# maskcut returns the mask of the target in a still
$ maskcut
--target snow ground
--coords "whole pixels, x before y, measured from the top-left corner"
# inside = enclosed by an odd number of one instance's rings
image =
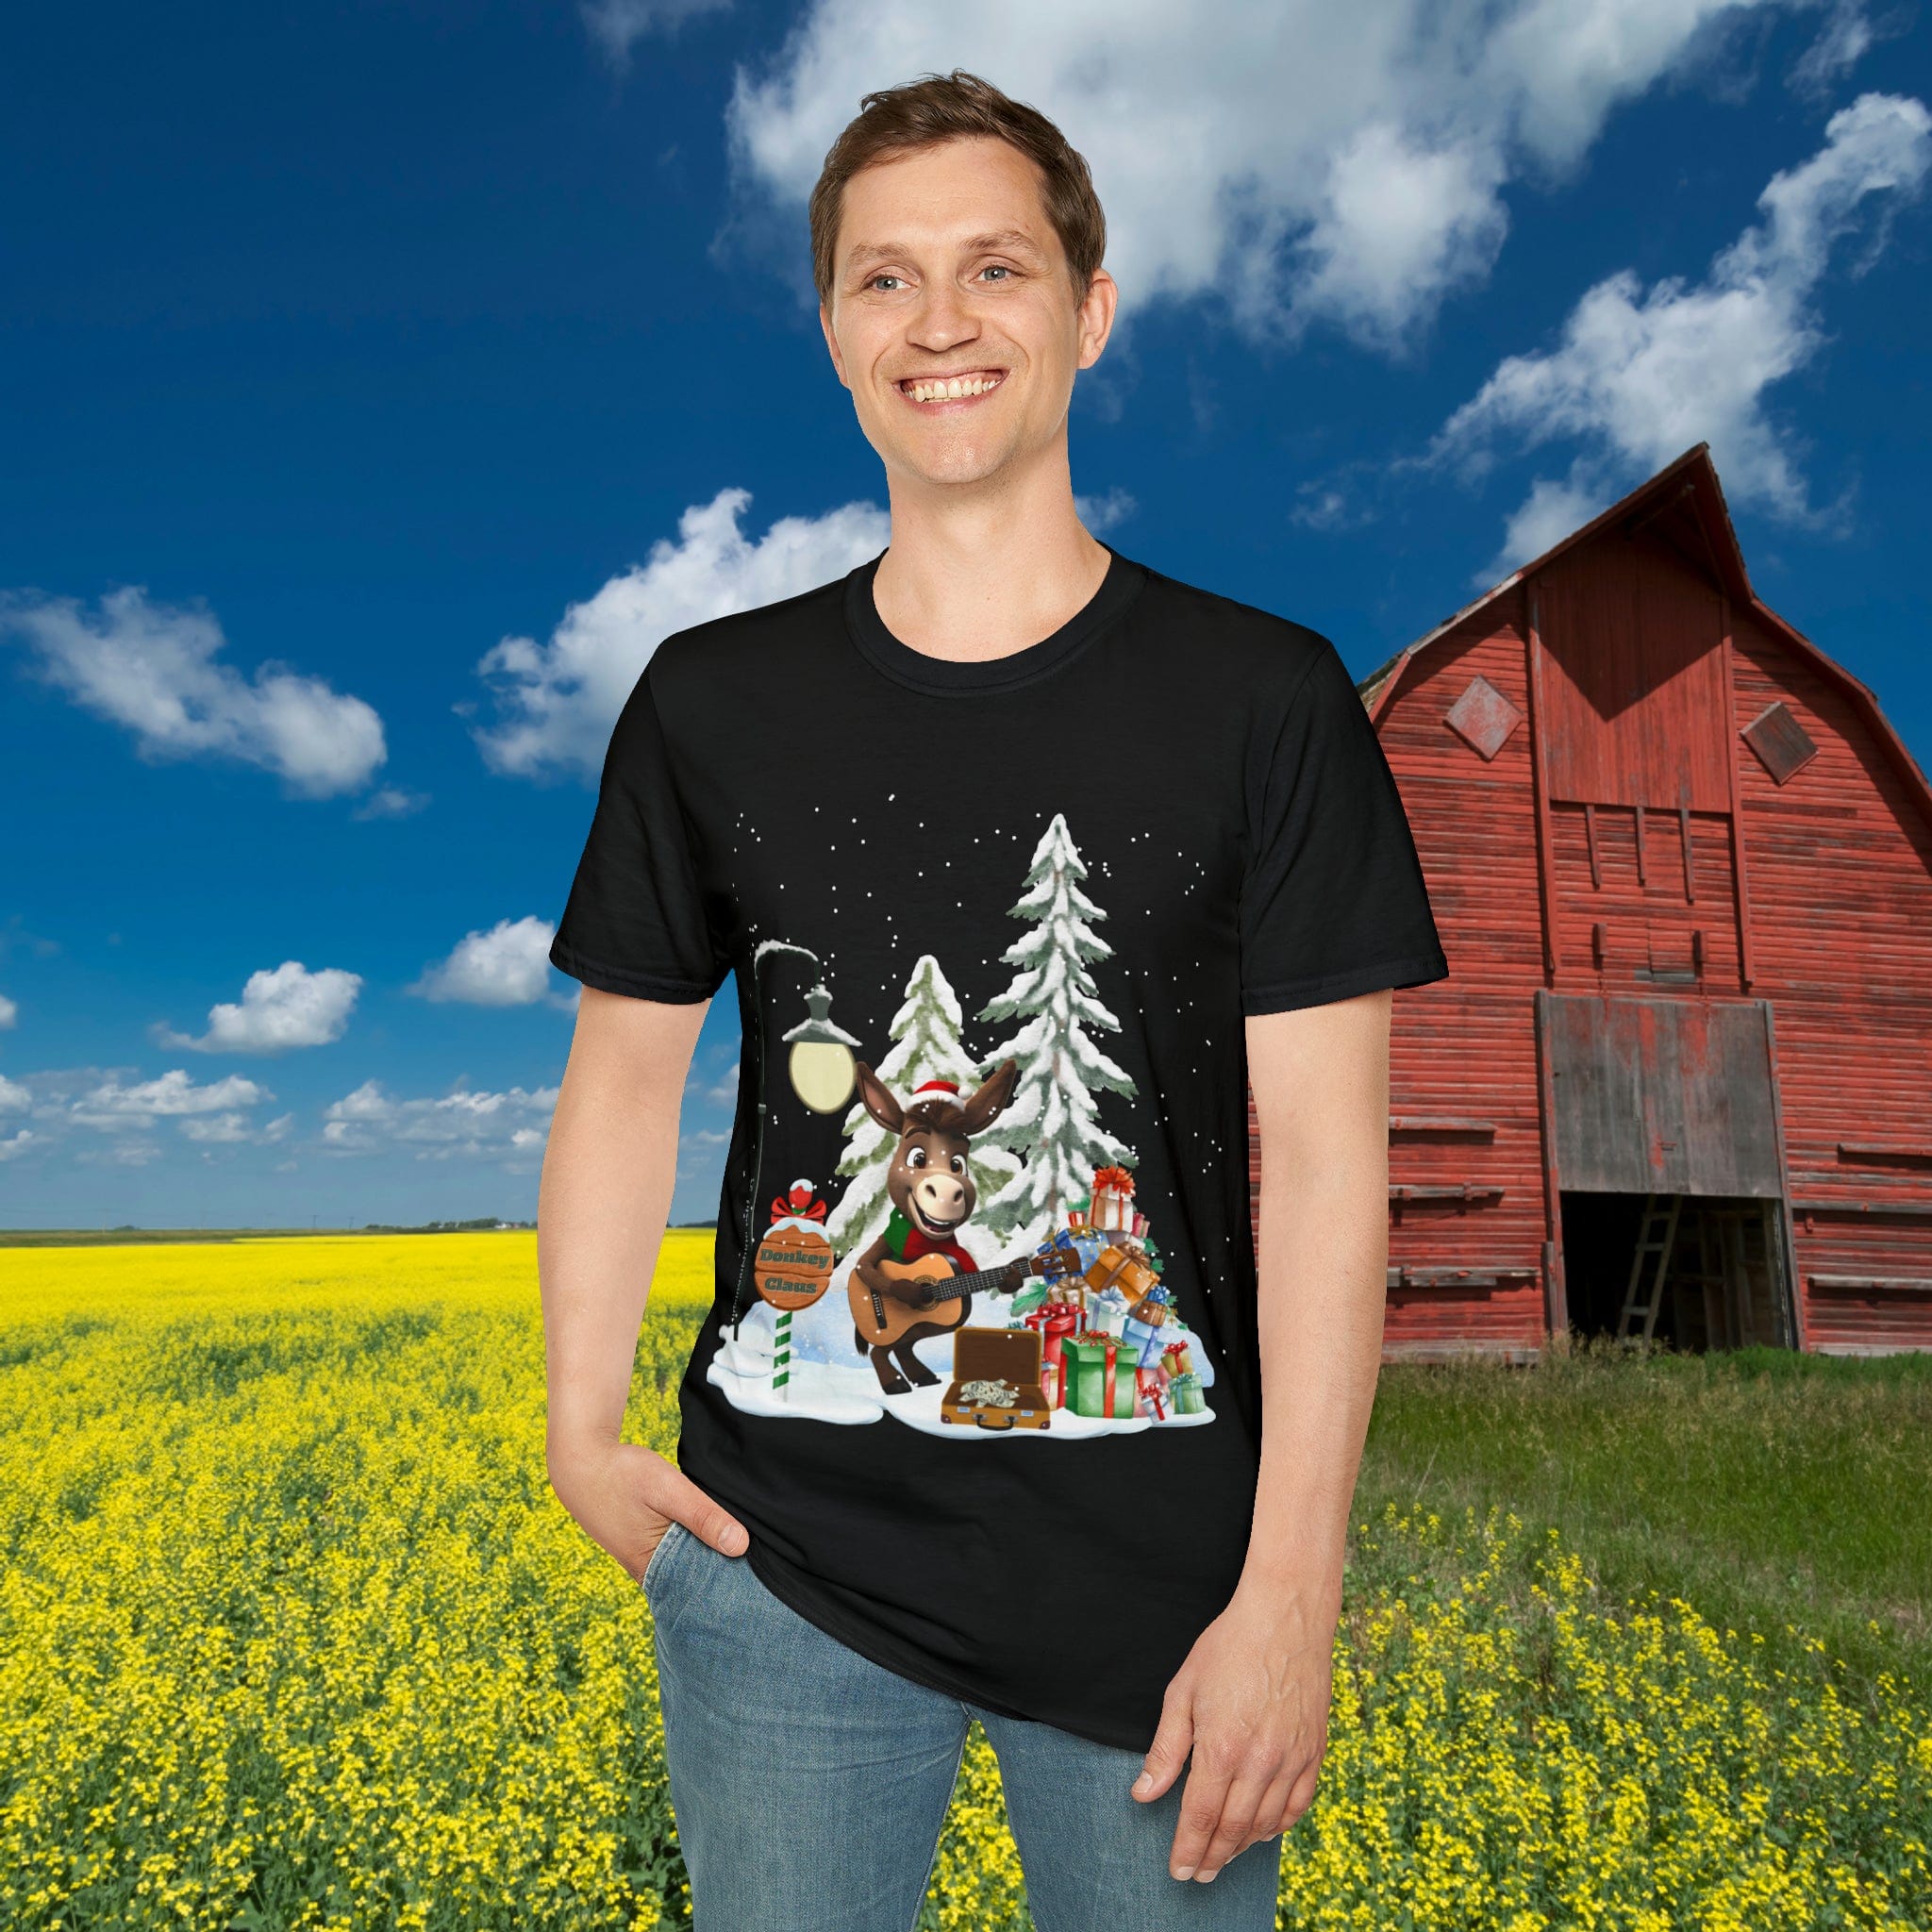
[[[760,1303],[736,1326],[725,1326],[706,1375],[741,1412],[814,1420],[843,1424],[870,1424],[888,1414],[908,1426],[947,1441],[985,1442],[1015,1439],[1065,1441],[1205,1424],[1215,1420],[1212,1410],[1164,1419],[1087,1417],[1056,1408],[1046,1429],[983,1430],[942,1422],[939,1411],[951,1373],[951,1336],[929,1338],[914,1344],[914,1354],[941,1378],[938,1384],[885,1397],[868,1357],[860,1357],[851,1346],[850,1324],[841,1294],[838,1313],[846,1338],[848,1361],[837,1362],[793,1356],[788,1386],[781,1392],[772,1390],[774,1310]],[[974,1296],[974,1314],[986,1325],[1004,1325],[1010,1297]]]

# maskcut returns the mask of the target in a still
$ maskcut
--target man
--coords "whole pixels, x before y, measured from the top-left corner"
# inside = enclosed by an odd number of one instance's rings
[[[904,1932],[916,1916],[971,1718],[993,1742],[1034,1912],[1047,1928],[1273,1927],[1282,1833],[1311,1803],[1324,1742],[1348,1513],[1379,1361],[1384,1297],[1390,995],[1447,973],[1408,827],[1379,744],[1334,645],[1303,626],[1174,582],[1095,541],[1075,513],[1066,425],[1074,379],[1105,351],[1118,291],[1101,264],[1105,224],[1084,163],[1045,118],[958,71],[872,95],[829,153],[809,212],[824,341],[891,490],[891,546],[838,584],[682,633],[659,645],[614,729],[595,818],[551,958],[586,986],[543,1171],[540,1243],[550,1372],[549,1469],[558,1496],[652,1601],[673,1800],[701,1932]],[[943,1224],[1049,1199],[1055,1226],[1079,1216],[1066,1149],[1101,1160],[1159,1239],[1160,1284],[1210,1404],[1170,1416],[1151,1370],[1097,1420],[1066,1407],[1002,1436],[944,1424],[937,1388],[857,1394],[852,1326],[781,1388],[747,1267],[772,1175],[831,1174],[866,1112],[800,1105],[784,1079],[805,982],[758,951],[774,939],[819,960],[857,1058],[874,1064],[912,984],[974,1040],[970,1079],[1020,1058],[1021,1084],[956,1104],[865,1091],[901,1185],[944,1158]],[[643,1300],[672,1197],[680,1094],[707,1002],[729,972],[738,975],[745,1070],[720,1209],[717,1299],[683,1379],[678,1465],[619,1440]],[[940,1381],[969,1341],[1024,1362],[1040,1328],[983,1286],[966,1325],[919,1344]],[[1245,1106],[1251,1085],[1263,1145],[1258,1270],[1252,1247]]]

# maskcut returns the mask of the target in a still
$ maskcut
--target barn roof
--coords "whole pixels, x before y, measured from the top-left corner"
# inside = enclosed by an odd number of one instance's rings
[[[1498,598],[1574,549],[1613,527],[1631,534],[1641,525],[1653,525],[1692,562],[1707,569],[1736,608],[1745,608],[1850,700],[1927,817],[1932,821],[1932,785],[1887,718],[1871,690],[1758,599],[1751,584],[1707,444],[1701,441],[1596,517],[1483,592],[1358,681],[1357,689],[1372,718],[1377,721],[1408,663]]]

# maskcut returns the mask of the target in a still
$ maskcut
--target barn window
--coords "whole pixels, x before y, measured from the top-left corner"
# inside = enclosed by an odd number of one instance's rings
[[[1740,733],[1776,783],[1782,785],[1816,755],[1819,748],[1783,700],[1766,707]]]
[[[1444,715],[1444,722],[1487,760],[1492,760],[1524,716],[1506,695],[1480,675],[1476,674]]]

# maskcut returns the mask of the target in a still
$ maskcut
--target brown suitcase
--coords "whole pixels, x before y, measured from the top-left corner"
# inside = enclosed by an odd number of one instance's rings
[[[1038,1330],[962,1325],[954,1334],[955,1374],[941,1403],[941,1412],[943,1422],[993,1430],[1049,1427],[1052,1408],[1041,1385],[1042,1338]],[[960,1384],[981,1378],[999,1378],[1018,1388],[1019,1403],[1010,1408],[996,1408],[960,1402]]]

